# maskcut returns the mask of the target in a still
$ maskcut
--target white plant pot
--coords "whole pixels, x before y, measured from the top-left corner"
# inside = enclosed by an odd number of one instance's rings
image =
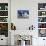
[[[21,46],[25,46],[25,41],[23,40],[21,40]]]

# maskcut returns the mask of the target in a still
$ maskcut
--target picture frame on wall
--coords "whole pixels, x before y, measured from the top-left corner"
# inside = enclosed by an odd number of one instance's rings
[[[24,18],[28,19],[29,17],[29,10],[17,10],[17,17],[20,18]]]

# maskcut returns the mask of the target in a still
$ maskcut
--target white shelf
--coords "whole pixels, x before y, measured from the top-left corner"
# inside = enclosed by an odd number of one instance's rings
[[[42,16],[37,16],[40,17],[46,17],[46,15]]]
[[[7,10],[0,10],[1,11],[9,11]]]
[[[1,23],[9,23],[7,22],[0,22]]]
[[[0,16],[1,17],[9,17],[7,16]]]
[[[40,23],[46,23],[46,22],[37,22]]]
[[[40,29],[46,29],[46,28],[37,28]]]
[[[46,11],[46,10],[37,10],[40,11]]]

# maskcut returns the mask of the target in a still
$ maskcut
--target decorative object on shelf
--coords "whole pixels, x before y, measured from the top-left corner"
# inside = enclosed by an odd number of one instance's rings
[[[18,10],[17,12],[18,18],[29,18],[29,10]]]
[[[46,16],[46,11],[38,11],[38,16]]]
[[[43,20],[40,16],[38,19],[38,22],[42,22]]]
[[[29,26],[29,30],[34,30],[35,27],[32,25],[33,26]]]
[[[42,12],[42,15],[45,15],[45,12]]]
[[[38,17],[38,22],[46,22],[46,17]]]
[[[5,10],[8,10],[8,6],[5,6]]]
[[[39,37],[46,37],[46,29],[39,29]]]
[[[0,23],[0,35],[5,35],[5,37],[8,37],[8,24],[6,23]]]
[[[0,16],[8,16],[8,11],[0,11]]]
[[[9,22],[7,21],[8,17],[0,17],[0,22]]]
[[[44,10],[44,8],[40,8],[40,10]]]
[[[11,30],[16,30],[16,26],[12,23],[11,24]]]
[[[46,23],[41,24],[43,23],[39,23],[38,26],[38,28],[46,28]]]
[[[0,29],[3,30],[8,30],[8,23],[0,23]]]
[[[0,3],[0,10],[8,10],[8,3]]]
[[[38,10],[46,10],[46,3],[38,3]]]

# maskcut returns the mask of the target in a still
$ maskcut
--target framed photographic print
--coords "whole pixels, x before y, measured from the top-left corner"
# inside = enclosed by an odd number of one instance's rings
[[[29,18],[29,10],[18,10],[17,13],[17,17],[20,18]]]

